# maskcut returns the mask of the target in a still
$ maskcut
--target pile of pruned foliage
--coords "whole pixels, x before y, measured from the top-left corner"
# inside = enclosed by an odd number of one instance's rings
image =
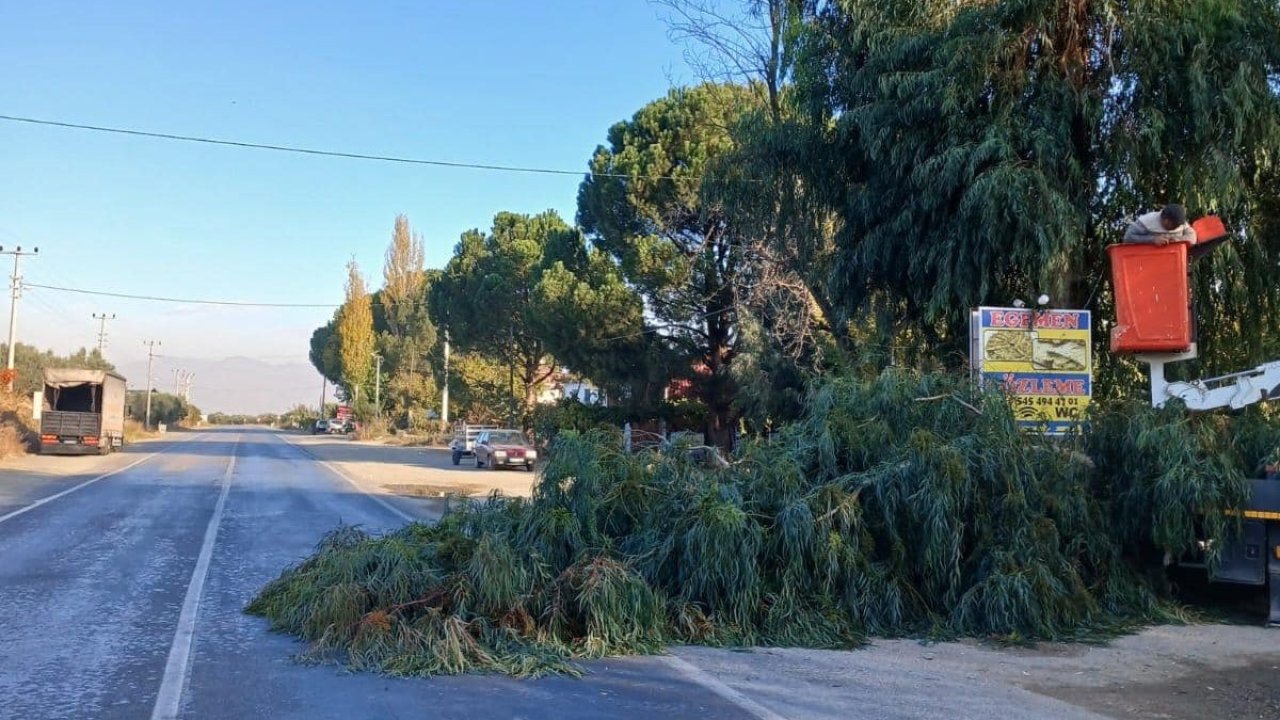
[[[811,392],[805,417],[770,443],[749,446],[728,469],[708,469],[679,454],[624,454],[609,433],[561,434],[532,498],[458,502],[438,525],[413,524],[382,537],[344,526],[324,539],[313,555],[266,586],[247,609],[309,642],[308,656],[397,675],[496,671],[521,676],[574,671],[572,659],[657,651],[668,643],[850,647],[870,636],[992,637],[1009,640],[1087,637],[1177,617],[1151,567],[1196,545],[1197,531],[1221,538],[1234,527],[1227,510],[1241,505],[1265,455],[1280,447],[1280,429],[1259,411],[1225,418],[1127,405],[1099,411],[1085,435],[1054,440],[1018,431],[1006,402],[948,376],[888,372],[871,381],[832,380]]]

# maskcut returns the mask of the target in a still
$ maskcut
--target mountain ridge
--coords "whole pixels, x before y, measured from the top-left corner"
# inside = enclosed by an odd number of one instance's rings
[[[191,397],[194,404],[206,413],[257,414],[284,412],[298,405],[314,406],[320,401],[321,377],[308,362],[269,362],[245,356],[233,356],[217,359],[156,356],[152,372],[152,384],[155,389],[171,393],[175,390],[174,369],[195,375],[191,384]],[[146,385],[146,361],[131,361],[118,364],[117,368],[128,380],[130,389],[143,389]]]

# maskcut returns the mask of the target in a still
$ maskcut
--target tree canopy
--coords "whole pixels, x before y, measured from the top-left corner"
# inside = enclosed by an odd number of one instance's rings
[[[803,113],[811,150],[793,172],[808,185],[822,188],[839,223],[834,264],[836,301],[846,317],[878,316],[888,329],[908,325],[933,353],[962,350],[968,309],[1048,292],[1058,307],[1087,307],[1109,315],[1104,249],[1120,239],[1127,218],[1167,202],[1185,202],[1193,216],[1218,211],[1241,232],[1197,280],[1211,322],[1201,324],[1205,349],[1223,348],[1240,363],[1239,342],[1274,318],[1278,284],[1263,279],[1273,271],[1277,242],[1254,231],[1280,133],[1276,86],[1280,24],[1276,4],[1259,0],[1107,2],[1036,0],[970,3],[851,0],[828,4],[801,38],[794,106]]]
[[[706,191],[717,159],[734,149],[733,126],[756,101],[754,95],[738,85],[708,84],[676,90],[642,108],[629,120],[613,125],[608,134],[608,145],[597,148],[591,162],[591,174],[579,187],[579,220],[594,246],[611,255],[627,282],[639,292],[665,340],[685,365],[682,374],[693,380],[699,397],[708,407],[707,440],[728,448],[734,423],[734,383],[729,369],[737,350],[737,281],[743,264],[742,241],[732,217]]]
[[[673,36],[698,43],[706,83],[673,90],[610,128],[578,190],[577,228],[553,214],[498,213],[487,231],[467,231],[436,280],[422,269],[422,245],[403,216],[397,218],[381,288],[371,297],[369,322],[351,302],[312,337],[312,362],[326,376],[352,388],[368,382],[367,348],[344,343],[344,326],[370,325],[386,362],[391,403],[407,408],[434,401],[445,329],[469,372],[456,372],[449,385],[471,410],[498,403],[529,409],[541,384],[562,366],[608,389],[611,401],[651,409],[680,381],[705,411],[707,439],[724,447],[744,419],[757,430],[796,415],[805,385],[817,375],[856,366],[962,367],[966,361],[969,310],[1048,294],[1051,306],[1094,311],[1098,395],[1124,395],[1142,380],[1141,366],[1106,351],[1108,322],[1114,315],[1106,251],[1134,215],[1173,201],[1186,205],[1192,217],[1220,213],[1233,233],[1227,242],[1193,269],[1202,360],[1175,370],[1203,375],[1244,368],[1280,354],[1280,283],[1274,282],[1280,248],[1280,7],[1268,0],[749,0],[738,3],[660,0],[671,12]]]

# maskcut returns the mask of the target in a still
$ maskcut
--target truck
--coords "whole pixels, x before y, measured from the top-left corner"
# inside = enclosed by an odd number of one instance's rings
[[[1280,359],[1217,377],[1170,382],[1165,371],[1167,365],[1199,357],[1189,277],[1189,260],[1204,254],[1228,233],[1219,218],[1209,215],[1193,224],[1197,240],[1191,244],[1179,242],[1162,246],[1139,244],[1109,246],[1117,319],[1111,330],[1111,352],[1130,355],[1149,367],[1150,404],[1158,408],[1175,399],[1192,411],[1238,410],[1257,403],[1280,400]],[[1280,627],[1280,466],[1268,465],[1263,477],[1251,480],[1251,497],[1245,506],[1232,512],[1240,519],[1240,532],[1228,538],[1218,550],[1218,562],[1213,566],[1202,557],[1167,558],[1167,562],[1208,570],[1211,582],[1267,587],[1269,596],[1269,626]],[[1210,548],[1202,541],[1203,551]]]
[[[51,368],[44,371],[44,385],[39,405],[40,453],[47,455],[67,455],[108,454],[125,446],[124,431],[127,387],[125,378],[111,371],[69,368]]]

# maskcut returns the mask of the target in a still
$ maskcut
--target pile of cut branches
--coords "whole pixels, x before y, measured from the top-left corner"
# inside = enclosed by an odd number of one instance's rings
[[[1056,440],[1020,433],[1003,398],[976,393],[960,378],[891,372],[871,381],[833,380],[813,391],[805,418],[772,443],[750,446],[729,469],[706,469],[681,454],[624,454],[610,434],[561,434],[532,498],[458,502],[436,526],[415,524],[381,537],[342,527],[323,540],[314,555],[266,586],[247,609],[309,642],[308,657],[396,675],[495,671],[521,676],[574,671],[573,659],[656,651],[668,643],[852,647],[868,636],[992,637],[1009,640],[1091,637],[1177,616],[1145,571],[1148,562],[1192,548],[1198,521],[1215,538],[1233,529],[1225,511],[1243,502],[1253,466],[1280,443],[1280,429],[1257,413],[1226,419],[1127,406],[1098,413],[1087,436]]]

